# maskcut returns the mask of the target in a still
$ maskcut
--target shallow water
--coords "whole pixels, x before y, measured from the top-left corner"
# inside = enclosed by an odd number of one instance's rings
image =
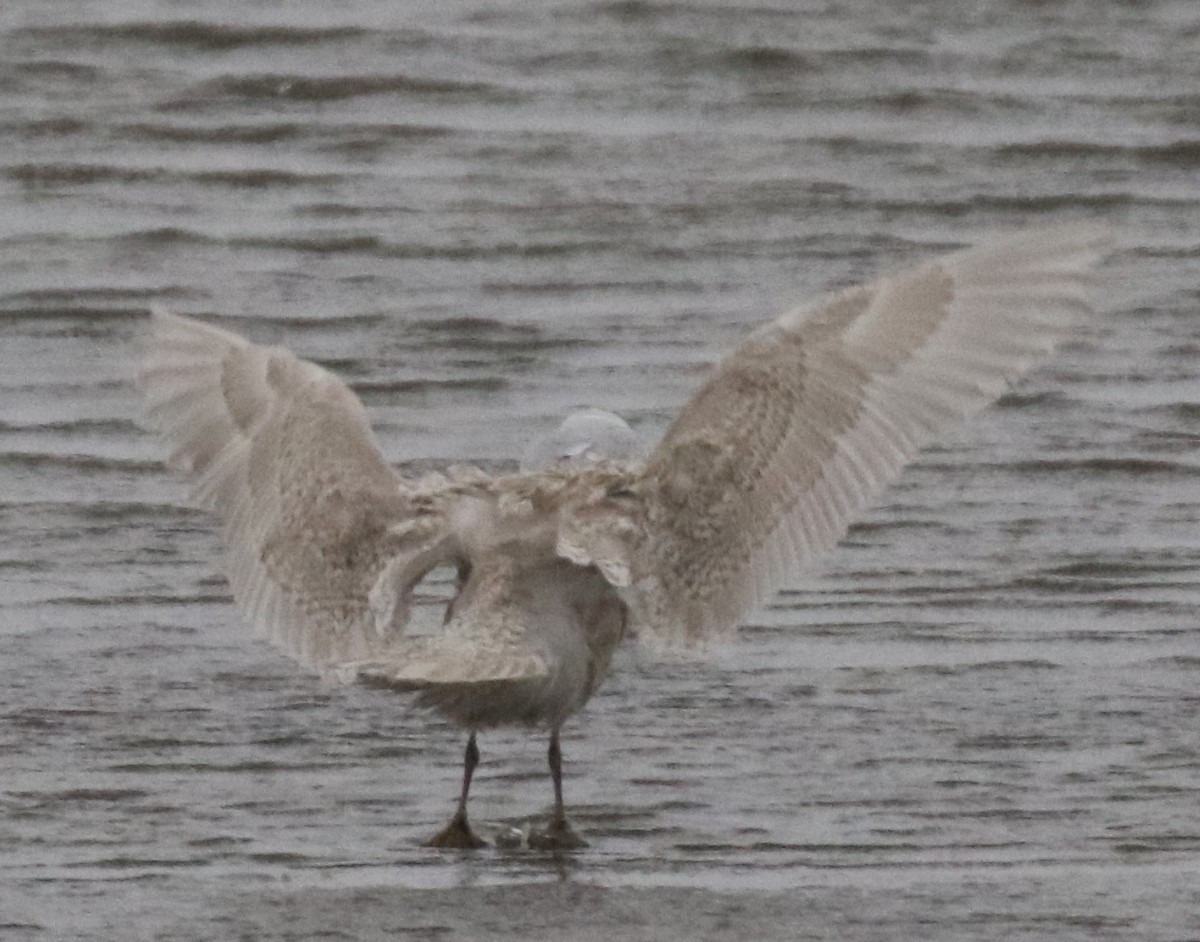
[[[631,938],[1183,939],[1200,908],[1200,696],[1200,463],[1194,426],[1200,411],[1200,187],[1200,14],[1190,2],[961,4],[682,2],[364,2],[306,7],[204,2],[32,4],[0,14],[0,616],[0,933],[5,939],[430,937],[562,937]],[[654,664],[633,649],[565,738],[569,802],[592,847],[565,863],[526,853],[436,854],[418,847],[450,812],[459,774],[461,734],[378,691],[327,689],[242,633],[217,567],[218,541],[139,426],[130,378],[137,333],[155,301],[291,347],[344,375],[367,402],[388,457],[406,468],[462,459],[499,467],[571,405],[598,404],[622,412],[652,441],[719,353],[768,316],[816,293],[1009,227],[1074,218],[1106,219],[1119,234],[1097,314],[1060,353],[993,409],[927,453],[825,563],[750,622],[738,643],[700,664]],[[473,806],[479,819],[520,824],[550,805],[540,736],[488,734]]]

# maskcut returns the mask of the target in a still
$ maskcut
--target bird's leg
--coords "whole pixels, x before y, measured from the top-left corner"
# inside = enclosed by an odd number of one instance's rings
[[[551,734],[548,754],[548,758],[554,789],[554,807],[550,823],[544,831],[532,830],[528,838],[530,847],[536,849],[561,850],[571,850],[586,847],[588,843],[572,829],[566,817],[562,793],[562,760],[559,736],[559,728],[555,727]]]
[[[555,803],[552,821],[552,825],[565,826],[566,824],[562,788],[562,759],[559,735],[559,731],[556,727],[551,734],[548,752],[548,762],[552,777]]]
[[[466,849],[485,847],[487,843],[477,836],[470,828],[467,817],[467,803],[472,776],[480,758],[474,731],[471,731],[465,751],[462,789],[457,809],[449,824],[426,843],[428,847]]]

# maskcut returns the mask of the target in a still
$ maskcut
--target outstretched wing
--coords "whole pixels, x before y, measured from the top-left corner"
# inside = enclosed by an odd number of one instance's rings
[[[188,478],[194,499],[220,516],[227,550],[227,571],[237,603],[251,626],[304,665],[320,669],[381,652],[403,627],[403,604],[395,585],[414,583],[433,566],[453,558],[454,549],[440,518],[421,516],[399,478],[386,463],[373,439],[363,407],[352,391],[333,375],[281,348],[256,345],[226,331],[180,316],[156,310],[137,382],[148,406],[149,421],[171,445],[170,466]]]
[[[1056,344],[1077,313],[1087,308],[1088,271],[1107,249],[1107,230],[1089,224],[1020,233],[842,292],[786,315],[752,335],[723,362],[674,423],[632,487],[640,499],[642,539],[632,553],[639,578],[639,630],[668,645],[700,640],[731,631],[749,611],[769,600],[785,581],[838,541],[850,523],[918,451],[948,424],[985,406]]]

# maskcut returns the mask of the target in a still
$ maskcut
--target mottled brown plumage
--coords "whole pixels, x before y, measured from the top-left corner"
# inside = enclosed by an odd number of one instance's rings
[[[261,346],[187,318],[156,311],[139,379],[152,422],[172,446],[170,464],[189,478],[195,498],[223,520],[228,572],[237,604],[252,627],[308,668],[407,692],[471,730],[459,811],[435,844],[473,847],[478,841],[466,821],[466,797],[477,756],[475,730],[509,722],[549,727],[556,802],[550,829],[532,841],[540,846],[578,846],[562,811],[558,731],[600,685],[628,624],[651,645],[690,645],[722,636],[842,536],[850,523],[935,433],[990,402],[1059,340],[1086,303],[1088,271],[1107,246],[1103,228],[1078,225],[1022,233],[833,295],[759,329],[718,366],[644,463],[608,463],[590,447],[566,447],[563,465],[494,478],[462,467],[418,480],[401,479],[383,460],[357,397],[330,373],[279,348]],[[405,638],[409,594],[428,572],[441,564],[457,567],[461,584],[439,635]]]

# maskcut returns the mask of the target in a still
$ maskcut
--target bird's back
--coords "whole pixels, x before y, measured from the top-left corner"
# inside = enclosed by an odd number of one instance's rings
[[[369,685],[418,692],[417,704],[436,710],[470,729],[516,724],[556,727],[583,706],[607,675],[612,656],[628,625],[628,610],[615,591],[597,571],[556,558],[522,560],[520,555],[499,554],[475,562],[450,608],[446,627],[437,635],[402,642],[385,656],[356,666],[357,675]]]

